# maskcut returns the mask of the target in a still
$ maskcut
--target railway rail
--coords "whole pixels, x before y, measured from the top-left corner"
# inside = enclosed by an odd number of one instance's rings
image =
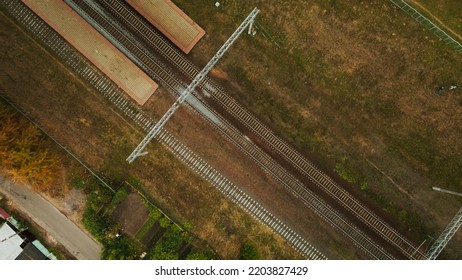
[[[197,104],[201,101],[197,99],[194,102],[188,101],[191,106],[196,108],[199,113],[208,120],[220,131],[238,147],[258,163],[261,167],[302,201],[332,225],[338,229],[352,240],[357,246],[374,258],[383,259],[393,258],[393,256],[376,244],[360,230],[348,221],[319,197],[307,188],[298,180],[259,148],[224,119],[211,108],[204,103],[202,108],[197,108]],[[170,90],[174,88],[173,94],[180,94],[185,87],[184,83],[176,79],[173,74],[165,73],[168,67],[159,68],[159,62],[152,59],[155,56],[151,54],[149,50],[138,42],[138,39],[128,32],[124,26],[118,22],[113,20],[101,7],[90,1],[80,0],[66,0],[70,5],[107,38],[117,46],[130,57],[135,57],[134,62],[161,84]],[[204,107],[216,117],[210,118],[210,114],[203,112]],[[126,15],[119,15],[120,18],[125,18]],[[108,2],[112,8],[114,3]],[[162,77],[167,77],[167,79],[162,79]]]
[[[423,256],[422,252],[417,251],[415,246],[401,234],[366,207],[353,196],[342,188],[301,154],[287,143],[276,135],[265,125],[243,107],[211,79],[207,78],[201,85],[202,90],[209,92],[214,100],[224,109],[269,146],[274,151],[299,171],[317,186],[338,202],[347,210],[372,229],[380,236],[392,245],[398,248],[403,254],[409,258],[415,258],[416,252],[418,258]],[[160,34],[154,29],[140,16],[134,11],[120,0],[103,0],[104,5],[118,16],[131,31],[134,32],[172,64],[187,77],[191,79],[198,73],[199,69]]]
[[[65,65],[73,70],[88,82],[110,102],[147,133],[154,124],[156,120],[140,109],[134,102],[127,98],[124,92],[94,66],[50,27],[19,1],[0,0],[0,5],[6,9],[18,22],[44,45],[57,55]],[[260,204],[243,192],[238,187],[212,167],[186,146],[180,142],[167,131],[163,129],[157,139],[161,143],[189,167],[210,183],[227,197],[259,221],[287,240],[292,247],[304,256],[313,259],[327,259],[325,256],[294,231],[267,210]]]
[[[318,184],[327,185],[336,184],[330,178],[326,176],[295,150],[282,140],[273,134],[268,128],[249,113],[210,79],[208,79],[201,85],[202,89],[211,93],[214,99],[221,103],[224,108],[263,140],[275,151],[282,156],[304,174],[306,169],[315,173],[310,175],[316,180]],[[129,19],[135,30],[139,30],[145,40],[149,42],[167,59],[172,63],[189,78],[193,77],[198,70],[195,66],[173,47],[159,34],[153,37],[156,32],[148,25],[140,19],[134,19],[129,13],[121,17]],[[112,102],[123,111],[127,114],[132,114],[131,118],[145,130],[153,125],[153,120],[129,106],[131,100],[128,100],[121,95],[117,95]],[[264,169],[284,185],[288,185],[288,187],[300,197],[309,196],[310,194],[306,194],[306,188],[297,180],[280,171],[280,165],[279,168],[268,169],[266,166]],[[181,87],[175,77],[167,75],[166,77],[154,78],[166,81],[163,85],[178,95],[178,85]],[[261,151],[257,151],[252,157],[263,166],[273,165],[277,167],[272,159],[260,156]],[[373,253],[373,250],[362,248],[362,245],[356,241],[356,244],[372,256],[378,258],[390,258],[389,254]],[[94,87],[100,87],[108,84],[102,82],[97,75],[89,75],[90,79],[98,79]],[[248,149],[249,144],[242,140],[242,134],[237,145],[244,150]],[[119,8],[123,4],[118,1],[103,0],[105,4],[116,4],[111,7]],[[345,234],[353,239],[360,239],[355,234],[355,230],[346,233],[340,229]],[[408,248],[407,252],[412,251],[412,254],[405,254],[411,257],[415,250]],[[386,232],[378,227],[374,229],[379,232]],[[323,217],[332,223],[332,217]],[[227,133],[229,134],[238,134],[235,130]],[[346,208],[350,211],[356,212],[355,208]],[[176,79],[177,87],[169,87],[169,85],[175,84]],[[345,200],[345,195],[340,194],[339,197]],[[91,72],[88,67],[84,75]],[[157,62],[152,56],[151,63]],[[108,92],[107,86],[102,92]],[[158,65],[158,67],[165,67],[165,65]],[[146,64],[143,68],[149,68]],[[375,225],[380,224],[376,220]],[[168,80],[173,78],[173,82]],[[338,186],[341,191],[345,191]],[[331,195],[336,195],[333,191]],[[346,196],[351,196],[348,192]],[[60,52],[59,48],[55,51]],[[239,135],[235,136],[239,139]],[[155,37],[157,41],[153,40]],[[358,212],[363,210],[359,209]]]

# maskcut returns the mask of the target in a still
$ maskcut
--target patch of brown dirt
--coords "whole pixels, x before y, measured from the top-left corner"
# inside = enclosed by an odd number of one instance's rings
[[[120,224],[122,230],[126,233],[133,238],[135,238],[136,234],[142,227],[146,221],[148,217],[148,211],[140,197],[137,193],[130,193],[117,207],[113,212],[112,216],[117,223]]]

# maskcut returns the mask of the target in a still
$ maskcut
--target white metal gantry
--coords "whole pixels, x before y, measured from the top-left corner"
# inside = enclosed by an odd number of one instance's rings
[[[185,90],[171,107],[164,115],[148,133],[144,139],[139,144],[126,160],[131,163],[138,157],[148,153],[143,151],[150,141],[157,136],[161,129],[185,100],[203,80],[211,69],[225,53],[243,31],[249,26],[249,34],[250,34],[253,23],[259,11],[256,7],[241,24],[206,65],[196,76],[191,83]]]
[[[437,240],[428,251],[426,254],[426,259],[431,260],[432,260],[436,259],[443,249],[460,227],[462,224],[462,208],[461,208]]]

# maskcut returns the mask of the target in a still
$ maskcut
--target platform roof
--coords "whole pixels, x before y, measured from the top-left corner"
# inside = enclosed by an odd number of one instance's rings
[[[132,98],[141,105],[145,103],[157,88],[159,86],[131,61],[90,25],[67,5],[64,1],[54,0],[22,0],[26,5],[38,15],[80,52],[85,56]]]
[[[189,53],[190,51],[195,45],[204,35],[205,31],[171,1],[169,0],[127,0],[128,3],[168,38],[185,53]]]

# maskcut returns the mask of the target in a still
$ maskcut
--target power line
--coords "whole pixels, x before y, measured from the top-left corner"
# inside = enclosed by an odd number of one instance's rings
[[[212,68],[247,27],[249,27],[249,35],[251,32],[252,25],[259,11],[256,7],[241,24],[206,65],[196,76],[190,84],[170,108],[149,132],[129,156],[127,160],[130,164],[138,157],[148,153],[143,151],[148,144],[160,131],[167,121],[171,118],[174,113],[186,99],[204,79],[208,73]]]

